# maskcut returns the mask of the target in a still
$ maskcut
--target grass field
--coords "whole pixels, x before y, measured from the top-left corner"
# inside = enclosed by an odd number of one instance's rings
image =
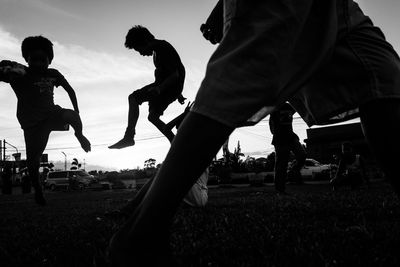
[[[390,186],[382,182],[374,182],[369,188],[363,187],[356,191],[344,189],[332,193],[328,185],[320,184],[288,187],[289,196],[279,196],[275,194],[272,186],[256,187],[211,188],[209,192],[209,204],[203,209],[181,206],[172,228],[171,243],[177,259],[182,266],[400,266],[400,208],[399,203]],[[133,195],[132,191],[120,191],[86,192],[52,192],[47,194],[49,205],[43,208],[35,206],[30,195],[0,195],[0,266],[91,266],[95,247],[105,247],[109,238],[119,225],[103,218],[104,212],[122,206]]]

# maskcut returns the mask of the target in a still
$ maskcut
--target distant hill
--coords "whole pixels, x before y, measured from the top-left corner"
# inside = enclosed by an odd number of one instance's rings
[[[102,170],[103,171],[117,171],[117,169],[115,168],[103,166],[98,165],[88,164],[86,162],[85,167],[86,171],[98,170],[98,171]],[[54,170],[58,169],[59,170],[64,170],[64,161],[50,161],[55,165]],[[68,171],[69,170],[71,166],[70,162],[68,162],[67,167]],[[83,168],[83,163],[81,163],[82,165],[81,167]]]

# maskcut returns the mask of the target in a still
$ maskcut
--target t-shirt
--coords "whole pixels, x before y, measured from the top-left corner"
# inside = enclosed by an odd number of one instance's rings
[[[185,69],[177,52],[171,44],[166,41],[162,40],[158,40],[157,44],[154,49],[153,60],[155,67],[156,67],[154,75],[155,75],[155,84],[160,84],[168,78],[173,72],[178,71],[179,75],[178,79],[174,87],[178,86],[179,87],[183,87],[184,80],[185,76]],[[181,90],[183,88],[177,88]]]
[[[21,76],[11,78],[6,75],[0,75],[0,80],[9,83],[14,91],[18,99],[17,110],[17,117],[22,128],[24,129],[32,127],[54,115],[56,111],[60,109],[60,107],[54,104],[54,87],[62,86],[67,83],[63,75],[57,69],[48,69],[42,72],[38,72],[34,71],[28,67],[25,67],[26,71],[26,74]]]
[[[282,144],[296,140],[299,140],[298,136],[293,132],[292,121],[293,123],[293,116],[295,112],[294,109],[287,105],[285,105],[284,108],[278,109],[271,113],[269,121],[270,129],[273,136],[272,143],[273,145]]]

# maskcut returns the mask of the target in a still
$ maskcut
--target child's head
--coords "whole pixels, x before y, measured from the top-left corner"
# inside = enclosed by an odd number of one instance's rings
[[[21,46],[22,55],[27,63],[28,63],[29,67],[36,69],[41,70],[47,69],[52,61],[54,56],[53,49],[53,45],[51,41],[46,38],[42,36],[32,36],[24,39]]]
[[[126,36],[125,45],[128,49],[133,49],[140,53],[140,54],[144,56],[148,56],[152,55],[153,51],[151,44],[152,42],[155,38],[150,32],[148,29],[142,26],[138,25],[136,25],[129,30]]]

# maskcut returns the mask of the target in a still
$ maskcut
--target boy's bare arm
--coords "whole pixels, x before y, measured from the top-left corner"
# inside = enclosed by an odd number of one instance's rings
[[[68,94],[73,106],[74,110],[78,113],[79,113],[78,103],[77,100],[76,95],[74,90],[70,85],[67,80],[64,79],[64,80],[61,85],[65,90]]]
[[[1,61],[0,62],[0,81],[6,82],[9,83],[16,79],[25,75],[26,73],[26,67],[23,65],[19,63],[12,61],[7,60],[3,60]]]

